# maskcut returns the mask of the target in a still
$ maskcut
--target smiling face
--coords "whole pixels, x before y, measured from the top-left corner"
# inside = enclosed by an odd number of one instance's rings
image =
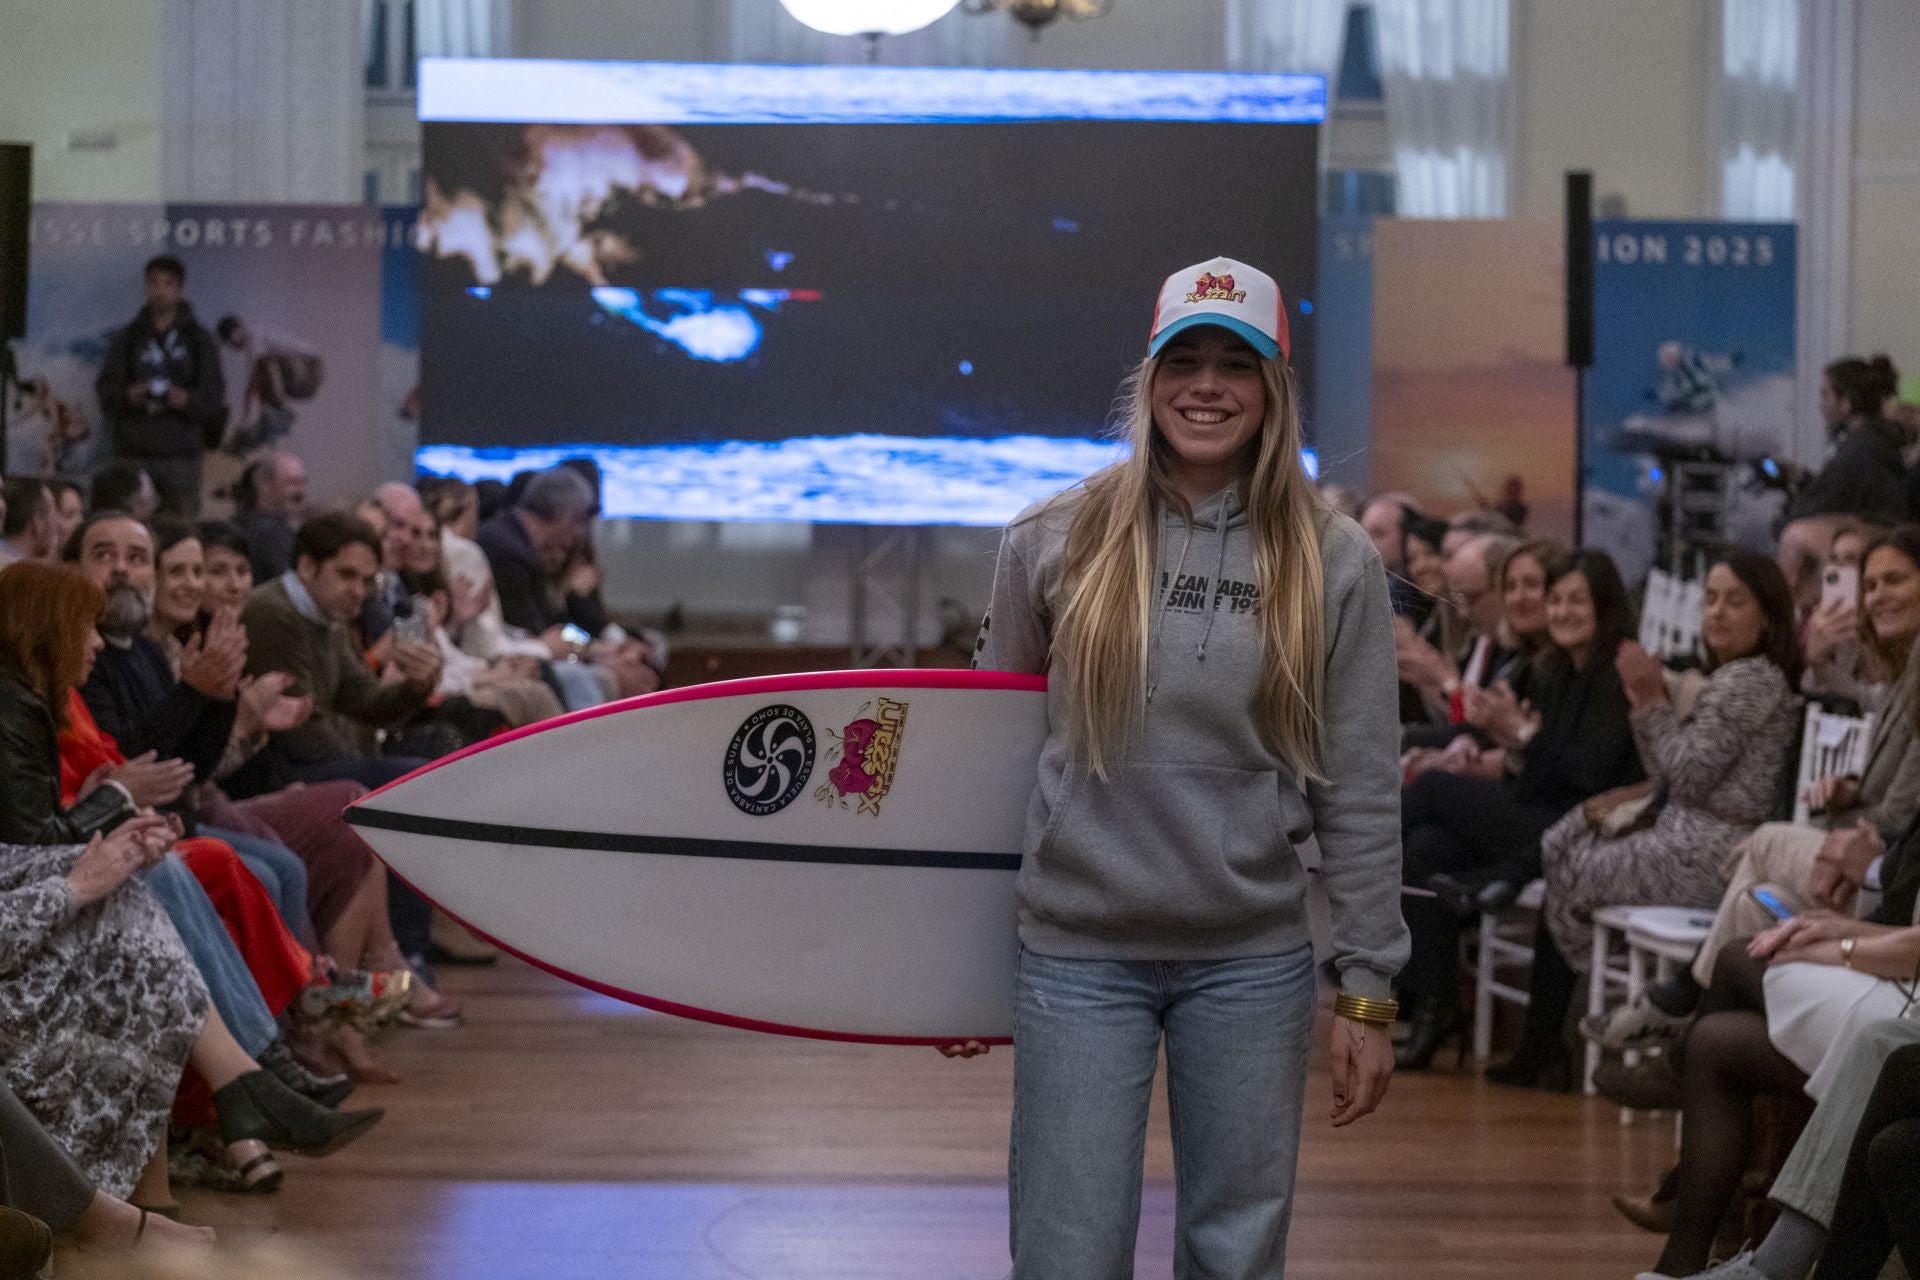
[[[1502,605],[1506,623],[1515,636],[1525,640],[1533,640],[1547,630],[1545,568],[1533,555],[1523,553],[1512,556],[1505,567]]]
[[[197,538],[185,538],[165,550],[158,558],[156,587],[153,610],[153,622],[158,629],[170,632],[192,623],[197,617],[205,598],[205,560],[202,545]]]
[[[1896,647],[1910,643],[1920,632],[1920,567],[1896,546],[1881,546],[1867,556],[1862,572],[1861,599],[1868,625],[1881,646]]]
[[[1727,564],[1719,564],[1712,568],[1706,580],[1702,618],[1702,638],[1716,665],[1756,654],[1766,632],[1767,620],[1759,599]]]
[[[1443,596],[1447,590],[1445,563],[1439,549],[1417,535],[1409,535],[1406,539],[1406,577],[1422,592],[1431,597]]]
[[[210,609],[227,608],[237,610],[245,605],[253,587],[252,567],[246,557],[225,546],[210,546],[205,549],[206,606]]]
[[[1267,408],[1261,358],[1248,344],[1221,327],[1206,324],[1189,329],[1172,339],[1159,357],[1149,393],[1153,422],[1169,447],[1169,470],[1188,497],[1203,496],[1223,486],[1247,468],[1250,450],[1261,428]]]
[[[1576,570],[1561,577],[1547,589],[1545,605],[1548,633],[1553,643],[1567,653],[1577,666],[1584,666],[1596,632],[1596,612],[1589,582],[1584,572]]]

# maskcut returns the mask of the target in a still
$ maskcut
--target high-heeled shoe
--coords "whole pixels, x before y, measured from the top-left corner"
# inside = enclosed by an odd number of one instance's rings
[[[1423,1071],[1429,1069],[1437,1052],[1451,1041],[1456,1049],[1455,1067],[1463,1066],[1466,1052],[1466,1020],[1464,1011],[1457,1001],[1444,1002],[1423,1002],[1414,1012],[1406,1039],[1395,1047],[1394,1054],[1396,1071]]]
[[[284,1039],[275,1039],[258,1056],[259,1063],[282,1083],[295,1091],[329,1109],[336,1109],[354,1091],[355,1083],[347,1074],[318,1075],[297,1059]]]
[[[291,1150],[307,1156],[323,1156],[337,1150],[363,1135],[385,1115],[381,1107],[347,1112],[330,1111],[287,1087],[265,1070],[259,1069],[242,1075],[213,1094],[222,1139],[229,1144],[252,1140],[266,1143],[270,1148]]]
[[[1572,1089],[1574,1080],[1573,1055],[1564,1044],[1543,1045],[1525,1041],[1506,1062],[1489,1067],[1484,1074],[1488,1081],[1499,1085],[1563,1092]]]

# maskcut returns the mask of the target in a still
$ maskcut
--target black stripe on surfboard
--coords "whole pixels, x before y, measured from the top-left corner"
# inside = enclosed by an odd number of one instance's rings
[[[1014,871],[1020,867],[1020,855],[954,851],[869,848],[642,835],[543,828],[401,813],[362,805],[349,808],[344,815],[350,824],[369,828],[482,842],[553,848],[806,863],[948,869]]]

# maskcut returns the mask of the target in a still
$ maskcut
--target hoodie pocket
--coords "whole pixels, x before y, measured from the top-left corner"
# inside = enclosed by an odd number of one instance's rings
[[[1077,777],[1052,815],[1037,854],[1022,867],[1022,892],[1028,910],[1037,918],[1067,929],[1098,934],[1202,933],[1252,925],[1268,914],[1296,909],[1302,877],[1288,837],[1281,795],[1282,779],[1274,771],[1191,764],[1142,762],[1119,767],[1107,781]]]

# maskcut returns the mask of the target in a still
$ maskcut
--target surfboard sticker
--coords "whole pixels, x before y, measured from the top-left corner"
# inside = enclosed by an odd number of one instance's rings
[[[958,671],[848,671],[717,683],[661,693],[546,721],[453,755],[361,799],[346,816],[394,871],[454,917],[512,953],[594,991],[674,1014],[783,1034],[889,1043],[1004,1041],[1010,1031],[1015,877],[1045,723],[1044,677]]]
[[[805,714],[786,704],[772,704],[752,713],[734,734],[725,754],[723,777],[726,793],[736,808],[752,816],[767,816],[785,808],[805,790],[815,760],[815,742],[812,724]]]

